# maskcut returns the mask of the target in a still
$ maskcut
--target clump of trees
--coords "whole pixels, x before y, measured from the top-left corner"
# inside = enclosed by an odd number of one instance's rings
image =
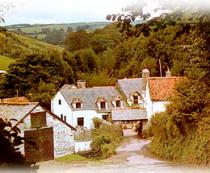
[[[199,165],[210,165],[210,130],[209,126],[210,118],[210,58],[209,49],[210,48],[209,41],[210,36],[209,34],[210,28],[209,22],[210,17],[206,14],[197,13],[196,17],[200,16],[199,21],[193,24],[189,24],[187,30],[183,31],[186,25],[179,25],[180,29],[178,33],[176,33],[177,40],[182,41],[181,48],[184,50],[181,57],[174,58],[175,63],[173,68],[180,72],[184,73],[185,77],[181,83],[177,86],[175,95],[171,98],[171,102],[168,106],[166,112],[157,114],[151,119],[149,131],[153,138],[149,148],[152,153],[162,158],[181,162]],[[183,69],[180,67],[179,60],[181,60]],[[186,37],[190,32],[190,37],[186,39]],[[181,35],[184,35],[183,39]],[[180,53],[175,51],[174,51],[176,53]]]
[[[55,93],[63,84],[68,83],[74,83],[74,78],[73,71],[71,67],[67,62],[62,59],[61,55],[54,53],[45,54],[41,54],[37,53],[37,54],[26,55],[15,62],[14,64],[10,65],[8,72],[6,75],[4,80],[1,85],[0,97],[11,97],[17,95],[23,95],[29,97],[33,101],[40,101],[41,103],[45,103],[49,102],[51,98]]]

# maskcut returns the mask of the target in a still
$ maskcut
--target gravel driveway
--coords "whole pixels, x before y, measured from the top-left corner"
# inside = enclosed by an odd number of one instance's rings
[[[116,155],[108,159],[98,162],[92,162],[84,164],[74,164],[64,163],[53,161],[46,162],[40,163],[40,169],[37,171],[40,173],[52,173],[56,172],[69,173],[210,173],[210,169],[204,168],[188,167],[180,165],[171,164],[166,162],[144,156],[139,154],[139,150],[144,146],[150,141],[137,139],[133,137],[125,139],[124,143],[119,147],[118,147],[116,151]]]

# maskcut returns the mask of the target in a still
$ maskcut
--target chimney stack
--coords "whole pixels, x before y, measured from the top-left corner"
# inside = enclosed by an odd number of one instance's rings
[[[142,90],[145,91],[146,89],[147,81],[150,75],[149,73],[150,73],[148,69],[143,69],[142,72]]]
[[[86,88],[86,81],[84,80],[77,80],[77,86],[78,90],[80,88]]]

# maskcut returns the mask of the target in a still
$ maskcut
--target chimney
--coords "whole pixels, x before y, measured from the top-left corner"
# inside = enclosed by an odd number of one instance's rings
[[[143,69],[142,72],[142,90],[145,91],[146,89],[147,81],[149,77],[149,73],[150,73],[148,69]]]
[[[78,90],[80,88],[86,88],[86,81],[84,80],[77,80],[77,86]]]
[[[166,72],[166,77],[171,77],[171,72],[168,67],[168,70]]]

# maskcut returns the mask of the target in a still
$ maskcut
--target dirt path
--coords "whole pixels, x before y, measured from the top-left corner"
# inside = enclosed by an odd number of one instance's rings
[[[116,149],[116,155],[108,159],[98,162],[93,162],[82,164],[73,164],[57,162],[56,161],[44,162],[40,164],[40,168],[38,172],[41,173],[48,172],[52,173],[56,172],[69,173],[126,173],[209,173],[210,169],[192,168],[179,165],[172,164],[162,161],[144,156],[139,153],[140,149],[150,142],[147,140],[141,140],[133,137],[125,138],[125,139],[121,146]]]

